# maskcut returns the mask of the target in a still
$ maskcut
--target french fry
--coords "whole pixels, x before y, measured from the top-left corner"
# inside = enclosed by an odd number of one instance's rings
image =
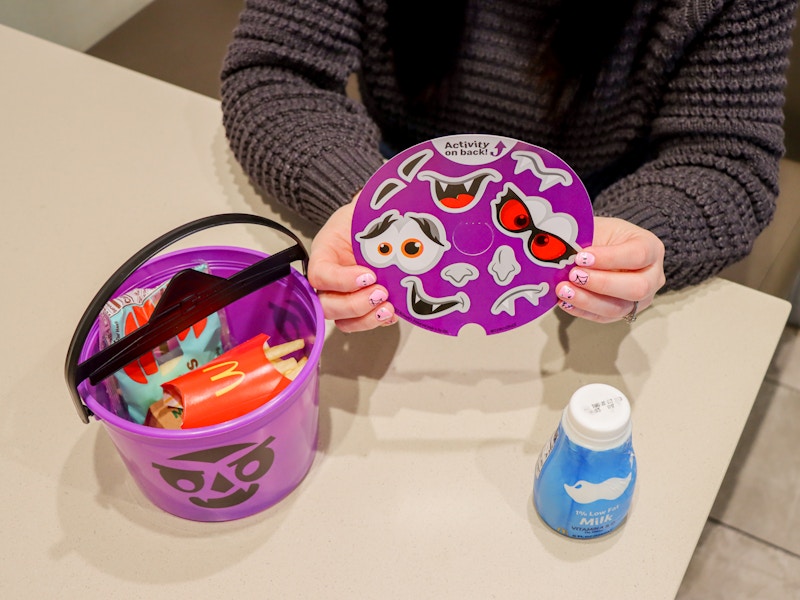
[[[304,348],[304,340],[300,338],[272,347],[265,344],[264,348],[266,356],[270,361],[275,361],[291,353]]]
[[[285,377],[291,380],[295,378],[307,361],[307,357],[303,356],[298,360],[292,357],[284,358],[288,355],[304,348],[305,344],[303,339],[297,339],[272,347],[265,343],[264,347],[265,355],[271,362],[276,370],[277,370]]]
[[[285,373],[284,372],[284,376],[293,381],[299,373],[307,362],[307,357],[303,356],[297,363],[296,365]]]
[[[296,367],[298,362],[295,358],[291,358],[280,360],[275,360],[271,361],[274,368],[278,371],[285,376],[287,372]]]

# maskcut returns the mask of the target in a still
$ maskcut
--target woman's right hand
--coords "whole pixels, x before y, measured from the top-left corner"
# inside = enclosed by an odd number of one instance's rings
[[[362,331],[396,323],[398,319],[390,302],[386,288],[376,283],[376,276],[370,269],[356,264],[352,247],[351,227],[356,198],[334,212],[312,241],[308,269],[308,281],[317,290],[326,319],[334,321],[337,327],[344,332]]]

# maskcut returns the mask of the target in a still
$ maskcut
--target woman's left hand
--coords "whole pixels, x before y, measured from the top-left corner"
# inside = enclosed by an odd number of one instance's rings
[[[656,293],[665,284],[664,265],[664,246],[660,239],[649,231],[621,219],[595,216],[594,243],[577,254],[575,264],[569,273],[569,280],[556,285],[556,292],[561,301],[559,306],[572,315],[603,323],[618,321],[630,315],[637,315],[651,304]]]

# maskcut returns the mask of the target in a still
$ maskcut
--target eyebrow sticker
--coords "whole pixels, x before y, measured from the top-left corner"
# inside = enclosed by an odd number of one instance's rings
[[[406,188],[406,183],[396,178],[388,178],[383,182],[381,186],[376,189],[370,200],[370,207],[376,210],[380,208],[396,194]]]
[[[530,171],[540,179],[539,191],[542,192],[556,185],[562,185],[568,188],[573,182],[572,176],[568,171],[558,168],[545,166],[543,159],[536,152],[520,150],[512,153],[511,157],[517,161],[513,173],[518,174],[528,170]]]
[[[434,153],[431,149],[425,149],[420,152],[411,156],[402,163],[398,169],[398,173],[405,181],[409,182],[413,180],[421,168],[432,158]]]

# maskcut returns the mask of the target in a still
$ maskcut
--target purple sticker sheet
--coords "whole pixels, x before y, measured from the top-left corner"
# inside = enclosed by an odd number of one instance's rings
[[[433,139],[407,149],[386,162],[367,182],[356,204],[352,226],[353,248],[357,263],[371,267],[388,290],[397,315],[416,325],[441,334],[456,335],[465,324],[479,324],[488,335],[510,330],[538,318],[556,305],[555,285],[566,278],[579,250],[593,241],[593,217],[591,201],[580,179],[562,159],[546,149],[510,138],[480,134],[464,134]]]

